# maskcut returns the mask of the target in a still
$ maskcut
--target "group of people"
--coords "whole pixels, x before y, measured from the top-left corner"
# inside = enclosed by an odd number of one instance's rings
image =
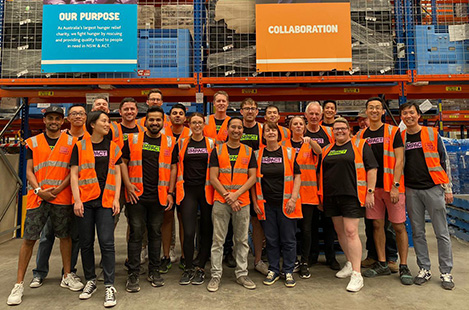
[[[167,117],[162,108],[163,94],[157,88],[148,93],[146,117],[137,120],[138,106],[134,98],[123,98],[119,107],[121,122],[109,122],[109,103],[106,98],[97,98],[88,115],[83,106],[75,105],[68,110],[70,129],[63,131],[64,111],[52,105],[44,113],[45,132],[26,140],[28,193],[24,235],[19,257],[17,281],[7,301],[8,305],[20,304],[23,296],[25,275],[36,240],[40,240],[31,288],[40,287],[48,273],[48,261],[55,237],[59,237],[63,268],[62,287],[81,292],[78,298],[87,300],[97,291],[97,279],[103,278],[105,288],[104,307],[116,306],[114,229],[123,208],[128,224],[127,270],[126,290],[132,293],[140,291],[140,275],[144,272],[141,255],[147,248],[149,261],[147,279],[155,288],[165,285],[162,275],[171,267],[170,252],[175,209],[178,217],[184,270],[178,283],[198,285],[205,283],[205,267],[209,260],[211,265],[207,291],[214,292],[220,288],[225,248],[232,246],[237,283],[250,290],[257,286],[248,276],[249,228],[251,223],[255,269],[265,275],[263,284],[272,285],[283,276],[286,287],[295,287],[294,271],[298,270],[300,279],[310,278],[309,266],[317,262],[320,250],[318,226],[322,225],[326,262],[340,278],[350,278],[346,291],[357,292],[363,287],[363,277],[373,277],[398,272],[402,285],[423,284],[431,279],[431,268],[425,234],[425,209],[430,215],[437,240],[442,287],[453,289],[451,242],[446,221],[445,204],[452,201],[451,184],[446,172],[444,146],[435,128],[419,126],[420,110],[416,104],[406,103],[400,106],[400,115],[407,128],[401,132],[398,127],[383,123],[384,103],[380,98],[370,98],[367,102],[358,133],[353,135],[347,119],[336,116],[337,108],[335,101],[309,102],[304,115],[289,119],[289,129],[279,125],[280,111],[275,105],[267,106],[264,123],[257,123],[258,104],[249,97],[241,102],[240,116],[228,117],[229,95],[223,91],[216,92],[213,101],[215,114],[208,116],[193,112],[187,119],[185,105],[175,104]],[[419,272],[414,278],[407,264],[408,238],[405,227],[406,209],[410,219]],[[362,246],[359,236],[359,220],[366,217],[368,258],[361,262]],[[94,247],[95,230],[100,241],[102,275],[96,275]],[[335,257],[334,243],[336,235],[347,260],[342,269]],[[76,274],[76,264],[81,251],[85,283]],[[261,259],[264,243],[269,265]],[[398,254],[390,254],[394,237]],[[362,265],[370,267],[361,273]]]

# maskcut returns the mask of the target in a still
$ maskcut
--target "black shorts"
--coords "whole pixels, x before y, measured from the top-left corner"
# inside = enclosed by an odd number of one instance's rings
[[[60,205],[52,204],[43,200],[39,207],[27,210],[24,226],[24,233],[23,238],[27,240],[36,240],[40,239],[40,234],[50,216],[54,234],[58,238],[65,238],[70,236],[71,231],[72,219],[74,215],[73,209],[73,205]]]
[[[365,207],[361,207],[358,198],[354,196],[342,195],[344,196],[325,196],[324,199],[323,206],[324,212],[327,217],[342,216],[348,218],[361,218],[365,217],[366,210]]]

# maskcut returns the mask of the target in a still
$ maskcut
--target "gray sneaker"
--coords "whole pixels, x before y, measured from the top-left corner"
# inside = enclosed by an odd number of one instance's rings
[[[376,262],[371,268],[365,271],[362,275],[365,277],[372,277],[386,275],[391,275],[391,271],[388,266],[386,262],[386,266],[382,266],[380,262]]]
[[[237,278],[236,282],[241,285],[247,289],[248,289],[252,290],[256,288],[256,284],[247,276],[241,276]]]
[[[126,282],[126,291],[132,293],[138,292],[140,291],[139,278],[138,274],[135,273],[130,273]]]
[[[70,272],[65,278],[65,274],[62,278],[61,284],[60,285],[61,287],[70,289],[72,291],[78,291],[82,290],[84,286],[82,282],[78,281]]]
[[[212,277],[207,286],[207,290],[210,292],[214,292],[218,291],[220,283],[220,278],[218,277]]]
[[[256,264],[255,265],[255,270],[264,275],[265,276],[267,275],[269,270],[268,271],[268,266],[261,260]]]
[[[42,278],[38,277],[33,277],[33,278],[30,283],[30,288],[37,288],[42,286],[43,285],[43,281],[44,281]]]
[[[441,285],[444,289],[449,290],[450,290],[454,289],[455,285],[453,281],[453,278],[451,274],[450,273],[440,274],[440,278],[442,281]]]
[[[432,276],[430,271],[423,268],[421,268],[418,274],[414,279],[414,284],[418,285],[422,285],[429,281],[431,279],[431,275]]]

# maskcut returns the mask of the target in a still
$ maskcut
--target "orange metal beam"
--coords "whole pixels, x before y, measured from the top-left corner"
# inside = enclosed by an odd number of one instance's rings
[[[7,79],[0,79],[0,85],[11,86],[40,86],[49,85],[47,86],[66,85],[68,86],[73,85],[135,85],[168,85],[187,84],[196,85],[197,81],[194,77],[189,78],[143,78],[133,79],[111,78],[104,79],[100,78],[29,78]]]
[[[469,81],[469,74],[457,74],[437,75],[420,75],[416,74],[414,77],[414,81],[440,81],[449,82],[453,81],[457,84],[457,81]]]
[[[436,85],[422,85],[420,86],[409,84],[406,87],[407,97],[410,99],[458,99],[469,98],[469,85],[465,84],[458,84]]]

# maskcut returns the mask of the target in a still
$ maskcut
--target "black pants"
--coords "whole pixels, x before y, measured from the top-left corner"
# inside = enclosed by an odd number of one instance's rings
[[[140,269],[140,256],[142,248],[142,242],[146,227],[148,233],[148,245],[149,267],[149,272],[158,269],[160,265],[161,243],[161,227],[163,222],[164,212],[164,207],[160,205],[158,201],[149,202],[143,201],[138,201],[137,204],[126,204],[128,218],[128,222],[130,227],[130,232],[128,246],[128,253],[129,273],[138,273]]]
[[[86,281],[96,279],[95,266],[94,244],[95,238],[95,229],[97,232],[101,253],[101,258],[105,285],[113,285],[115,276],[115,256],[114,233],[114,218],[112,208],[102,208],[100,199],[88,203],[84,203],[84,217],[77,217],[77,224],[79,231],[79,241],[81,252],[82,262]]]
[[[204,268],[210,256],[212,242],[213,226],[211,218],[212,208],[206,201],[204,184],[196,186],[188,186],[184,185],[184,190],[185,196],[181,203],[180,209],[182,217],[182,221],[184,229],[184,235],[183,250],[187,269],[193,268],[194,244],[195,236],[197,228],[197,213],[199,205],[200,207],[200,235],[198,239],[200,242],[199,250],[197,259],[199,268]]]
[[[384,231],[385,229],[386,243],[385,247],[386,253],[386,260],[396,262],[398,258],[398,254],[395,231],[392,226],[392,223],[389,222],[386,213]],[[378,260],[374,239],[374,235],[373,220],[365,218],[365,225],[366,241],[367,257]]]
[[[310,212],[312,214],[306,214],[305,216],[305,211],[303,211],[303,226],[308,226],[312,229],[311,240],[311,248],[309,252],[309,260],[316,261],[318,257],[320,252],[320,248],[319,244],[320,240],[319,235],[319,227],[323,228],[324,249],[326,261],[330,261],[335,259],[335,255],[334,242],[336,238],[335,232],[332,220],[332,218],[325,216],[324,212],[320,211],[316,205],[311,208],[306,208],[306,213]],[[302,261],[305,255],[303,251]]]

